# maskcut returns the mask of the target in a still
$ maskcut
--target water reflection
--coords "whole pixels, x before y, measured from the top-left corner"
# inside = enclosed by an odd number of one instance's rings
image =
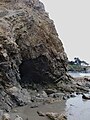
[[[84,76],[90,77],[90,73],[86,73],[74,72],[69,72],[68,74],[72,76],[73,77],[86,77]]]
[[[82,95],[79,95],[74,98],[71,98],[67,100],[66,105],[66,111],[68,119],[69,120],[89,120],[90,118],[90,100],[84,100],[82,99]]]

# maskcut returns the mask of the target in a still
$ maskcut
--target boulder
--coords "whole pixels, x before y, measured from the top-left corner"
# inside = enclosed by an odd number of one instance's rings
[[[82,96],[83,99],[90,100],[90,96],[86,96],[84,93]]]

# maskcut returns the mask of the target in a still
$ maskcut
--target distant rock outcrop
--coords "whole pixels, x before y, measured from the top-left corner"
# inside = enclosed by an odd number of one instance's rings
[[[50,20],[48,15],[45,11],[44,6],[39,0],[0,0],[0,108],[3,108],[7,110],[15,105],[23,105],[24,102],[25,104],[26,97],[30,98],[27,92],[22,90],[21,86],[25,87],[24,86],[32,83],[37,83],[41,84],[46,85],[49,83],[53,83],[58,79],[62,78],[64,79],[65,78],[67,62],[67,57],[64,51],[64,49],[62,43],[59,38],[52,20]],[[21,94],[21,98],[19,98],[19,94]],[[12,92],[12,93],[9,92],[12,88]],[[15,91],[13,91],[14,88],[16,88]],[[12,99],[16,97],[16,100]],[[21,104],[20,102],[21,99]]]
[[[89,72],[90,68],[89,64],[85,61],[80,60],[77,56],[76,58],[75,56],[74,61],[68,61],[68,68],[67,66],[68,71],[81,72]]]

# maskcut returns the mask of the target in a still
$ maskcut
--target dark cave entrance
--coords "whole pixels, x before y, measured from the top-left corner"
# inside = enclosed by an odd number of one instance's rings
[[[49,70],[49,64],[48,60],[46,56],[40,56],[37,58],[23,61],[19,67],[19,68],[21,79],[20,83],[24,85],[25,84],[29,84],[33,83],[40,84],[47,84],[47,83],[50,79],[48,74]]]

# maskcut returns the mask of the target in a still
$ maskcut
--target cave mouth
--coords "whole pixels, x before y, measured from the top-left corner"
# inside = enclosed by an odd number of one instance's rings
[[[51,71],[49,69],[49,65],[50,65],[46,56],[40,56],[37,58],[23,61],[20,65],[19,68],[21,80],[20,83],[24,85],[27,84],[27,85],[30,84],[34,83],[39,84],[48,84],[46,83],[50,81],[50,80],[48,72]]]

